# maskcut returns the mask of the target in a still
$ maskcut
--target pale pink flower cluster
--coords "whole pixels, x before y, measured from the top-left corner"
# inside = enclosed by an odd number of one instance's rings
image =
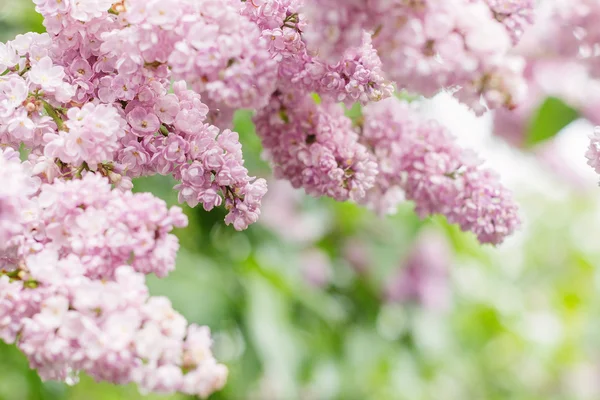
[[[208,396],[224,384],[227,369],[211,356],[209,329],[187,324],[166,299],[149,297],[143,274],[167,275],[174,267],[178,243],[170,230],[187,225],[183,213],[148,194],[132,194],[133,178],[157,174],[174,176],[180,202],[210,210],[221,205],[228,211],[224,222],[241,231],[258,220],[267,181],[252,177],[245,166],[238,133],[229,130],[235,109],[256,109],[256,127],[276,176],[313,195],[365,203],[388,212],[406,197],[416,202],[419,215],[441,213],[485,242],[499,243],[518,226],[514,202],[492,173],[454,143],[442,126],[418,120],[406,107],[389,98],[380,108],[368,106],[364,121],[352,121],[339,103],[366,105],[392,96],[395,86],[429,95],[446,88],[460,89],[455,96],[481,112],[480,96],[488,107],[511,106],[520,98],[522,83],[520,58],[505,55],[530,20],[531,1],[457,0],[348,0],[34,0],[48,33],[20,35],[0,47],[0,176],[4,184],[0,191],[0,338],[18,345],[43,378],[68,380],[81,369],[97,379],[117,383],[136,382],[143,391],[174,392]],[[21,164],[16,150],[26,149],[27,160]]]
[[[234,85],[224,69],[242,67],[246,78],[233,70],[231,79],[262,79],[266,86],[261,90],[258,81],[247,82],[248,89],[235,85],[230,88],[232,93],[244,95],[242,102],[230,102],[207,93],[216,104],[224,103],[236,107],[266,104],[275,86],[276,65],[261,38],[259,28],[237,12],[237,8],[225,7],[206,0],[202,13],[193,12],[198,4],[182,1],[182,10],[161,2],[126,2],[105,10],[99,17],[92,6],[83,15],[77,4],[38,1],[37,8],[45,17],[45,24],[55,36],[32,34],[23,35],[3,45],[0,84],[0,109],[3,119],[0,123],[0,142],[16,148],[22,143],[31,149],[30,159],[35,173],[49,183],[57,177],[78,177],[85,171],[94,171],[110,178],[111,182],[126,190],[131,188],[131,178],[151,174],[172,174],[181,181],[190,164],[203,165],[207,185],[190,190],[189,178],[177,188],[189,188],[181,199],[191,204],[203,203],[207,210],[224,203],[230,212],[226,221],[240,231],[255,221],[260,213],[260,201],[266,190],[266,181],[252,179],[245,168],[237,135],[228,131],[222,133],[207,121],[209,110],[197,92],[187,89],[184,81],[173,83],[173,93],[169,93],[174,69],[185,75],[173,57],[192,36],[179,31],[189,24],[203,25],[216,29],[221,23],[223,43],[207,50],[206,61],[215,69],[210,80],[216,85]],[[251,32],[241,32],[239,36],[232,36],[231,29],[244,23]],[[248,46],[253,47],[266,60],[250,59]],[[225,59],[217,62],[215,52],[228,50]],[[272,71],[263,73],[243,63]],[[207,80],[191,70],[186,71],[202,80]],[[198,54],[184,59],[201,60]],[[165,42],[163,46],[156,45],[154,39]]]
[[[377,159],[380,169],[374,188],[368,193],[364,202],[381,213],[389,213],[401,198],[399,190],[403,191],[407,199],[414,201],[417,214],[422,217],[434,214],[444,214],[449,222],[457,224],[465,231],[472,231],[482,243],[499,244],[519,226],[517,207],[510,192],[501,185],[496,174],[490,170],[481,167],[482,161],[472,152],[459,147],[450,133],[435,121],[422,119],[411,106],[396,99],[391,98],[365,108],[360,141],[370,148]]]
[[[15,40],[1,45],[0,50],[5,50],[4,60],[0,59],[0,115],[2,119],[0,123],[0,143],[16,147],[16,143],[22,143],[30,148],[40,147],[46,143],[45,136],[56,132],[57,127],[52,118],[44,113],[45,104],[59,104],[70,100],[75,93],[75,87],[67,82],[67,75],[63,66],[55,65],[49,55],[52,42],[49,34],[39,34],[30,33],[17,36]],[[38,94],[44,93],[43,100]]]
[[[170,232],[172,228],[186,226],[187,220],[179,208],[167,209],[165,203],[148,194],[134,194],[113,189],[105,177],[88,172],[82,179],[43,185],[38,194],[31,197],[28,212],[37,216],[26,220],[23,230],[8,243],[16,250],[7,252],[0,269],[0,337],[7,342],[17,344],[43,379],[71,380],[82,370],[96,379],[121,384],[136,382],[142,390],[168,393],[177,391],[190,394],[206,396],[224,385],[227,369],[215,361],[210,350],[211,340],[207,329],[187,324],[185,318],[173,310],[168,299],[149,296],[143,274],[154,273],[163,277],[173,268],[178,242]]]
[[[40,243],[50,243],[60,254],[74,254],[85,258],[85,274],[91,277],[112,277],[114,269],[123,264],[130,264],[135,271],[147,274],[154,273],[160,277],[166,276],[175,266],[175,257],[179,246],[177,238],[169,233],[174,227],[183,227],[187,225],[187,218],[179,208],[167,209],[165,202],[147,193],[134,194],[129,191],[124,192],[113,190],[99,174],[87,173],[83,180],[63,181],[58,180],[51,185],[44,184],[37,199],[36,236],[31,238],[30,250],[25,246],[20,247],[25,255],[29,250],[34,251]]]
[[[27,196],[32,190],[30,183],[30,178],[23,167],[20,162],[18,153],[10,148],[4,150],[0,149],[0,191],[0,256],[13,237],[22,231],[23,213],[26,207],[28,201]]]
[[[374,41],[381,57],[386,71],[396,82],[399,87],[431,96],[442,88],[453,89],[456,97],[479,113],[485,112],[485,108],[513,107],[522,99],[526,86],[522,77],[523,63],[521,59],[507,54],[512,45],[511,38],[503,25],[495,20],[489,8],[484,2],[464,0],[429,0],[416,2],[417,6],[400,7],[381,28]]]
[[[377,164],[364,146],[358,143],[358,136],[354,130],[350,119],[345,116],[342,108],[338,104],[325,102],[318,106],[311,96],[277,93],[273,97],[269,106],[259,112],[255,119],[258,134],[261,138],[269,159],[273,165],[275,177],[289,180],[295,188],[303,187],[309,194],[316,196],[328,196],[340,201],[351,200],[358,201],[364,197],[367,190],[373,186],[377,172]]]
[[[308,27],[307,36],[318,53],[327,56],[336,55],[350,43],[356,44],[356,39],[363,30],[370,32],[386,73],[401,88],[431,96],[443,88],[454,90],[456,97],[479,113],[483,113],[486,108],[513,107],[522,99],[525,83],[521,76],[523,64],[519,58],[507,54],[516,38],[523,32],[523,26],[530,22],[533,4],[530,0],[506,2],[474,0],[363,1],[315,0],[307,2],[308,20],[315,19],[318,23]]]
[[[526,98],[518,107],[511,111],[505,110],[497,110],[494,115],[494,134],[502,138],[515,147],[521,148],[527,145],[527,132],[538,111],[548,97],[558,98],[570,107],[574,108],[584,117],[588,119],[593,123],[600,123],[600,80],[592,78],[587,68],[579,62],[571,60],[528,54],[527,65],[525,76],[528,81],[528,89]],[[570,79],[563,79],[566,75]]]
[[[262,30],[262,35],[267,41],[273,57],[278,61],[279,89],[288,90],[293,87],[298,91],[315,92],[334,101],[343,101],[349,104],[358,101],[364,104],[370,101],[376,101],[391,96],[393,89],[391,83],[384,77],[379,56],[372,45],[370,35],[360,32],[360,38],[353,47],[345,48],[338,59],[327,62],[308,50],[304,33],[307,27],[307,22],[301,13],[303,0],[274,0],[272,1],[250,1],[243,3],[242,13],[252,19]]]
[[[64,124],[64,129],[56,133],[49,133],[42,139],[47,142],[44,151],[44,155],[49,158],[57,158],[66,163],[79,167],[86,162],[90,169],[96,170],[99,164],[106,160],[113,160],[115,152],[121,147],[119,141],[125,134],[125,128],[126,122],[117,109],[111,105],[87,103],[82,108],[74,107],[69,109],[66,114],[67,119]]]

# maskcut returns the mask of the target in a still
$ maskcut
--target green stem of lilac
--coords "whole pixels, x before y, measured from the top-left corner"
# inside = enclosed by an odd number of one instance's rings
[[[54,107],[50,105],[47,101],[43,100],[41,100],[45,111],[55,122],[59,130],[63,130],[64,124],[64,123],[58,114],[58,113]]]

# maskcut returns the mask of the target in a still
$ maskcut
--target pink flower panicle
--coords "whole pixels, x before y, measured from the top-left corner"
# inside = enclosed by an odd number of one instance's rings
[[[390,99],[365,108],[361,142],[371,149],[381,168],[374,187],[368,194],[364,202],[382,213],[393,211],[394,201],[400,201],[400,188],[408,199],[414,201],[417,213],[422,217],[434,214],[444,214],[449,222],[457,224],[465,231],[472,231],[482,243],[499,244],[519,226],[517,207],[509,191],[501,185],[496,174],[481,167],[481,161],[471,152],[460,148],[447,130],[436,122],[423,120],[406,104],[396,99]]]
[[[44,181],[51,182],[58,176],[78,177],[85,171],[99,172],[124,190],[131,188],[131,178],[155,174],[171,174],[186,181],[177,187],[187,192],[179,198],[193,206],[201,201],[207,210],[223,203],[230,212],[226,222],[243,230],[260,216],[260,201],[266,190],[265,181],[254,181],[245,170],[237,134],[227,131],[222,132],[206,122],[210,112],[198,93],[188,89],[183,81],[174,83],[174,93],[169,93],[171,71],[185,73],[171,60],[186,39],[196,35],[178,32],[189,24],[209,26],[223,25],[222,37],[230,43],[206,50],[209,63],[215,62],[214,51],[232,50],[225,56],[234,65],[248,63],[272,70],[271,75],[246,67],[241,67],[254,79],[261,79],[270,86],[263,89],[256,82],[248,84],[249,89],[232,87],[233,92],[247,96],[242,102],[221,100],[203,89],[216,107],[223,103],[235,107],[258,105],[268,99],[275,85],[275,64],[265,46],[262,53],[267,61],[248,58],[249,50],[238,47],[261,43],[259,29],[234,8],[217,6],[216,2],[206,0],[202,13],[192,13],[194,3],[182,2],[183,10],[170,9],[161,2],[144,3],[132,1],[115,8],[118,17],[105,11],[99,14],[91,9],[77,10],[77,4],[58,7],[52,2],[37,2],[37,9],[44,15],[47,28],[56,36],[28,34],[4,45],[7,55],[3,64],[8,73],[0,78],[0,92],[7,98],[0,103],[0,109],[6,118],[0,123],[0,142],[15,146],[23,143],[32,149],[30,159],[35,165],[33,169]],[[202,164],[207,183],[202,187],[197,180],[192,184],[188,170]],[[244,24],[254,33],[242,31],[240,36],[232,37],[229,30]],[[215,65],[214,84],[228,74]],[[169,43],[162,47],[143,40],[155,40],[157,35]],[[265,100],[260,100],[250,92],[260,89]],[[232,72],[232,79],[240,79],[240,73]],[[187,17],[184,10],[190,11],[195,18]],[[233,52],[242,58],[235,62]],[[202,57],[187,55],[186,60]],[[59,26],[51,25],[53,21],[61,21]],[[187,73],[198,75],[191,68]],[[249,40],[254,34],[257,41]],[[227,91],[222,86],[219,93]],[[93,45],[86,40],[93,39]]]
[[[512,45],[516,43],[526,26],[532,22],[533,0],[475,0],[369,1],[307,0],[306,13],[310,23],[303,35],[317,54],[327,60],[339,59],[346,49],[358,46],[364,31],[371,35],[388,77],[395,81],[399,88],[431,95],[443,89],[454,90],[458,98],[479,113],[483,113],[486,108],[513,107],[522,99],[525,84],[521,76],[523,65],[521,58],[507,55]]]
[[[188,324],[166,299],[149,296],[143,275],[166,276],[174,267],[179,243],[171,231],[188,223],[183,213],[149,194],[132,194],[133,178],[157,174],[174,176],[180,202],[210,210],[221,205],[228,211],[224,222],[241,231],[258,220],[267,181],[252,177],[246,167],[238,134],[230,129],[235,109],[254,108],[256,127],[276,176],[313,195],[365,203],[385,214],[406,198],[413,200],[420,216],[441,213],[464,230],[473,231],[482,242],[499,243],[517,227],[516,207],[495,176],[472,155],[456,146],[448,132],[435,123],[420,120],[410,109],[392,98],[376,106],[368,104],[391,97],[395,87],[430,95],[444,89],[456,90],[455,96],[481,113],[485,108],[512,107],[522,96],[522,58],[507,54],[531,19],[532,0],[364,0],[81,0],[75,1],[33,0],[48,33],[27,33],[0,45],[0,209],[0,339],[17,344],[44,379],[72,380],[79,370],[112,383],[137,383],[142,391],[175,392],[206,396],[223,386],[228,371],[212,357],[209,329]],[[555,13],[560,20],[583,30],[575,39],[579,52],[598,39],[590,22],[596,9],[585,0],[578,0],[580,7]],[[354,124],[339,103],[365,105],[365,120]],[[593,75],[596,54],[584,54]],[[21,163],[16,150],[26,148],[27,160]]]
[[[255,118],[257,133],[261,138],[268,157],[273,164],[275,177],[288,179],[295,188],[303,187],[309,194],[316,196],[328,196],[341,201],[350,199],[357,201],[363,198],[368,190],[373,186],[377,172],[377,164],[364,146],[358,143],[358,137],[353,128],[351,120],[344,115],[343,109],[336,104],[327,102],[317,105],[311,96],[299,96],[279,93],[274,95],[269,107],[262,110]]]
[[[224,385],[227,370],[212,358],[208,329],[189,325],[182,316],[173,310],[168,299],[149,296],[143,274],[154,273],[164,277],[174,266],[177,239],[169,233],[173,227],[181,227],[187,224],[186,218],[178,208],[167,209],[165,203],[148,194],[134,194],[112,189],[108,180],[98,174],[86,173],[83,179],[42,185],[38,195],[31,197],[30,211],[37,216],[24,224],[24,230],[12,241],[18,248],[11,260],[5,259],[0,271],[0,337],[7,342],[17,344],[43,379],[69,380],[80,371],[84,371],[96,379],[121,384],[136,382],[142,390],[160,392],[180,392],[205,396]]]
[[[32,182],[25,169],[20,163],[19,154],[11,148],[0,149],[0,182],[3,182],[0,186],[0,253],[11,245],[12,239],[22,231],[23,215],[26,209],[28,201],[28,195],[36,190],[35,182]]]
[[[303,70],[292,77],[292,83],[301,85],[307,91],[317,93],[321,96],[337,102],[344,102],[347,106],[357,102],[364,104],[378,101],[391,96],[394,90],[393,86],[385,79],[381,68],[382,64],[369,34],[364,33],[358,46],[347,50],[339,62],[329,65],[314,59],[305,65]]]
[[[187,225],[187,218],[178,207],[167,209],[165,202],[147,193],[134,194],[128,191],[111,190],[108,180],[98,174],[88,173],[81,180],[61,181],[43,185],[37,199],[38,211],[36,222],[43,226],[30,241],[54,246],[60,254],[85,255],[84,267],[87,275],[93,278],[110,278],[117,267],[128,263],[136,272],[153,273],[160,277],[166,276],[175,266],[175,257],[179,246],[177,238],[169,232],[175,227],[183,227]]]
[[[519,57],[506,55],[512,46],[511,38],[502,24],[495,20],[493,14],[485,2],[465,0],[428,0],[424,2],[416,2],[416,6],[400,7],[388,13],[389,19],[382,23],[374,42],[382,59],[384,68],[399,87],[431,96],[442,88],[453,89],[456,97],[479,113],[485,112],[485,108],[514,107],[521,99],[526,86],[522,77],[523,62]]]
[[[242,12],[256,22],[262,30],[262,35],[268,44],[272,57],[278,61],[279,89],[292,86],[298,90],[313,92],[337,102],[341,101],[351,104],[358,101],[364,104],[370,101],[376,101],[390,96],[393,92],[393,85],[385,78],[381,68],[381,61],[371,42],[370,35],[361,33],[354,46],[345,48],[335,60],[323,61],[308,49],[304,33],[306,29],[307,22],[302,13],[302,2],[289,0],[283,1],[278,0],[269,2],[246,2]]]

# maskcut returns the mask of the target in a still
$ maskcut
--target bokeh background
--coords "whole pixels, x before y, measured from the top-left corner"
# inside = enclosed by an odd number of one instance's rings
[[[583,155],[592,124],[578,119],[562,129],[570,111],[557,106],[539,117],[548,129],[560,131],[556,137],[529,151],[516,151],[492,136],[490,116],[478,119],[443,94],[424,104],[425,111],[448,125],[464,145],[478,150],[514,192],[522,206],[523,228],[499,248],[481,247],[475,239],[436,217],[420,222],[407,202],[394,217],[381,218],[355,205],[311,198],[281,182],[271,182],[261,222],[241,234],[223,225],[220,210],[207,213],[199,209],[184,208],[190,219],[190,226],[177,232],[182,244],[176,271],[164,280],[148,279],[152,294],[169,296],[175,307],[191,321],[211,326],[214,335],[216,356],[230,367],[229,385],[212,399],[292,400],[296,399],[459,400],[583,400],[600,399],[600,188]],[[17,349],[0,343],[0,400],[42,400],[185,399],[185,396],[141,396],[135,386],[120,387],[97,383],[82,375],[74,386],[53,382],[42,383]],[[43,31],[40,19],[29,0],[0,0],[0,42],[27,31]],[[269,177],[269,167],[260,159],[261,145],[254,134],[250,112],[238,112],[235,121],[252,174]],[[172,180],[156,177],[135,181],[137,191],[151,191],[171,204],[177,204]]]

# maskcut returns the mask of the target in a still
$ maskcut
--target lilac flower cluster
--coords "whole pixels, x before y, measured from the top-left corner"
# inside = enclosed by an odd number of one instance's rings
[[[366,195],[366,191],[373,186],[377,172],[377,164],[364,146],[358,143],[358,136],[354,130],[350,119],[345,116],[343,110],[338,104],[326,102],[317,105],[311,96],[276,93],[273,97],[269,106],[259,112],[255,119],[257,130],[262,139],[268,158],[272,161],[275,177],[289,180],[295,188],[303,187],[307,193],[316,196],[328,196],[340,201],[351,200],[358,201]]]
[[[307,15],[319,23],[310,26],[307,35],[316,51],[327,56],[334,56],[340,53],[339,48],[344,48],[364,31],[370,32],[387,74],[401,88],[427,95],[433,94],[444,88],[455,90],[456,97],[479,113],[483,113],[486,108],[513,107],[522,99],[525,83],[521,77],[522,63],[518,57],[506,56],[512,45],[522,33],[525,25],[531,22],[534,3],[530,0],[498,1],[471,0],[367,1],[307,0]],[[323,12],[324,7],[331,11]]]
[[[179,208],[167,209],[165,203],[148,194],[134,194],[111,188],[109,181],[98,174],[88,173],[80,179],[43,184],[38,193],[30,197],[25,214],[34,214],[35,218],[26,218],[22,231],[11,238],[0,269],[0,338],[9,343],[16,343],[43,379],[70,380],[82,370],[96,379],[121,384],[136,382],[142,390],[168,393],[176,391],[205,396],[222,387],[228,374],[226,368],[215,361],[210,352],[211,341],[207,329],[187,324],[186,319],[173,310],[168,299],[149,296],[143,274],[154,273],[163,277],[173,268],[178,241],[170,232],[172,228],[186,226],[187,220]]]
[[[556,97],[575,110],[594,125],[600,123],[600,75],[597,68],[599,64],[600,32],[594,22],[600,10],[599,3],[595,1],[560,1],[542,2],[537,12],[536,24],[526,32],[513,52],[524,58],[526,62],[524,76],[528,84],[527,92],[523,101],[513,110],[495,110],[493,132],[514,147],[523,148],[531,144],[527,139],[528,128],[540,108],[548,97]],[[598,132],[590,133],[590,143],[586,156],[589,165],[600,174],[600,138]],[[533,151],[540,161],[554,168],[557,163],[556,156],[549,158],[547,154],[554,153],[555,143],[537,143]],[[509,1],[493,3],[507,10],[519,8],[513,4]],[[561,167],[557,171],[564,172],[565,168]]]
[[[31,185],[30,178],[20,163],[19,156],[14,150],[9,148],[4,150],[0,150],[0,182],[3,182],[0,186],[0,256],[6,248],[13,237],[22,232],[22,213],[27,206],[28,200],[27,195],[36,185]]]
[[[480,96],[488,107],[511,106],[519,100],[522,86],[520,59],[506,55],[530,19],[532,1],[458,0],[369,0],[365,1],[303,0],[34,0],[48,33],[27,33],[0,45],[0,196],[0,338],[17,345],[44,379],[69,379],[81,369],[99,380],[117,383],[135,382],[145,391],[186,393],[206,396],[223,386],[228,371],[211,356],[209,330],[188,324],[165,299],[149,297],[143,274],[167,275],[174,267],[178,243],[170,230],[188,223],[179,208],[171,209],[150,194],[132,194],[133,178],[157,174],[174,176],[180,202],[210,210],[222,206],[228,211],[224,222],[241,231],[258,220],[268,184],[247,171],[238,134],[229,129],[236,109],[254,109],[256,127],[276,176],[313,195],[368,204],[387,213],[406,197],[415,201],[419,215],[442,213],[465,230],[474,231],[482,242],[499,243],[517,227],[515,206],[494,175],[458,147],[442,127],[418,120],[407,108],[388,98],[379,108],[368,104],[391,97],[395,86],[429,95],[445,88],[460,88],[456,96],[481,112]],[[352,121],[339,103],[367,105],[364,121]],[[21,163],[17,150],[24,149],[28,159]]]
[[[392,84],[384,78],[381,68],[382,64],[375,49],[372,45],[370,35],[362,32],[356,46],[347,48],[341,53],[341,57],[331,62],[324,61],[308,49],[304,33],[307,23],[301,12],[303,2],[298,0],[277,0],[273,1],[246,1],[242,9],[242,13],[249,16],[262,30],[262,36],[267,40],[272,55],[278,62],[278,89],[289,91],[292,86],[295,91],[313,92],[337,102],[343,101],[349,104],[359,101],[364,104],[370,101],[376,101],[390,96],[393,91]]]
[[[21,251],[25,254],[36,251],[37,245],[51,243],[60,254],[73,254],[85,257],[85,274],[93,278],[101,278],[112,277],[115,268],[128,263],[135,271],[147,274],[154,273],[160,277],[166,276],[175,266],[175,257],[179,247],[177,238],[169,233],[174,227],[183,227],[187,225],[187,218],[179,208],[167,209],[164,202],[147,193],[135,194],[129,191],[123,192],[112,190],[104,178],[97,174],[88,173],[83,179],[70,181],[56,181],[52,185],[44,184],[37,198],[37,213],[35,224],[39,224],[42,228],[36,230],[35,238],[28,238],[29,246],[21,246]]]
[[[360,141],[371,149],[381,168],[374,187],[367,195],[365,203],[382,213],[390,212],[397,201],[401,200],[399,188],[403,191],[407,199],[414,201],[417,213],[422,217],[434,214],[444,214],[449,222],[458,224],[463,231],[472,231],[482,243],[499,244],[519,226],[517,207],[510,192],[501,185],[496,174],[490,170],[481,167],[481,161],[475,154],[459,147],[447,130],[436,122],[421,119],[409,105],[393,98],[365,108]]]
[[[76,176],[85,170],[101,173],[126,190],[131,187],[130,178],[153,174],[172,174],[183,182],[177,188],[187,193],[179,197],[193,205],[201,202],[207,210],[224,203],[230,212],[226,222],[233,223],[236,229],[244,229],[258,218],[260,201],[266,190],[265,181],[252,179],[245,168],[237,135],[229,131],[222,132],[206,122],[209,110],[197,92],[186,89],[186,82],[178,81],[173,84],[173,93],[169,93],[171,73],[163,56],[173,55],[185,39],[181,36],[165,54],[156,53],[160,47],[135,40],[145,36],[140,32],[130,32],[135,26],[144,29],[156,21],[159,32],[174,40],[176,22],[185,16],[177,10],[166,23],[161,18],[137,21],[146,10],[137,2],[123,4],[118,17],[105,10],[99,18],[95,13],[76,11],[78,7],[56,8],[53,2],[38,2],[38,10],[46,17],[45,22],[50,32],[58,32],[56,36],[28,34],[4,45],[7,56],[0,84],[0,90],[6,99],[0,105],[6,118],[0,124],[0,141],[16,148],[21,142],[32,149],[30,158],[36,172],[50,182],[58,176]],[[202,16],[209,22],[211,9],[224,19],[227,15],[243,18],[236,9],[211,7]],[[201,166],[205,184],[190,183],[189,165]],[[247,36],[231,40],[246,43]],[[248,97],[246,106],[259,100]],[[156,5],[158,15],[162,15],[162,5]],[[169,66],[173,71],[179,68],[172,61]],[[133,19],[136,25],[125,21],[125,17]],[[256,60],[246,60],[245,62],[265,64]],[[264,45],[264,56],[271,59]],[[237,108],[243,104],[228,102]],[[237,48],[239,54],[249,52]],[[216,69],[214,75],[224,76]],[[254,25],[257,41],[259,32]],[[232,82],[219,81],[225,86]],[[93,46],[87,42],[93,39]]]
[[[570,105],[580,111],[582,115],[595,124],[599,123],[600,98],[597,91],[600,86],[600,29],[597,22],[600,17],[600,3],[592,0],[557,1],[548,3],[542,10],[544,19],[531,36],[531,44],[523,50],[527,55],[532,69],[552,71],[544,76],[534,76],[539,81],[547,81],[544,89],[552,88],[550,95],[560,95]],[[597,130],[590,136],[590,144],[586,154],[589,165],[600,175],[600,136]],[[501,115],[496,123],[501,124],[511,120],[511,116]],[[521,114],[527,115],[528,108],[525,106]],[[564,82],[564,76],[569,76],[569,82]]]

